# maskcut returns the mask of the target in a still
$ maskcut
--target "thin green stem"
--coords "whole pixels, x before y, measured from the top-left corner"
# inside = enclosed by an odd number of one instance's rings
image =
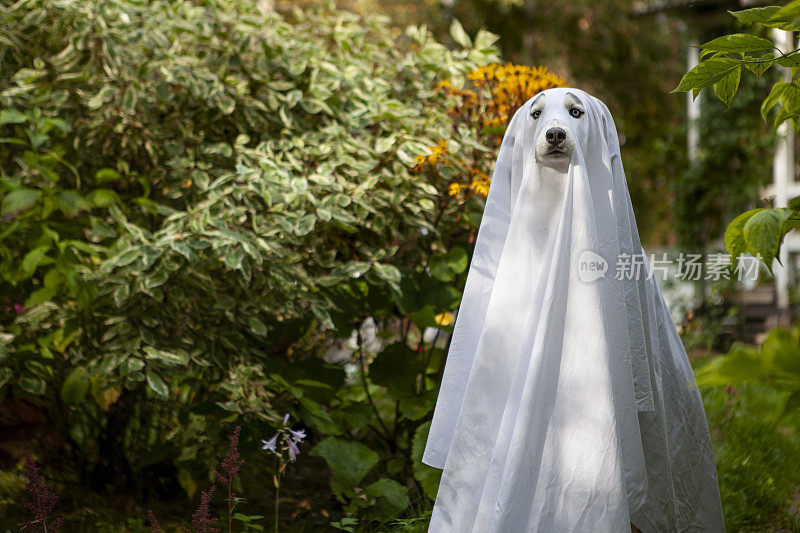
[[[280,488],[279,473],[274,476],[275,493],[274,512],[275,517],[274,520],[274,533],[278,533],[279,529],[279,490]]]
[[[231,533],[232,531],[232,513],[233,507],[232,509],[231,486],[231,479],[229,479],[228,482],[228,532]]]
[[[361,371],[360,373],[363,387],[367,398],[384,433],[384,438],[387,442],[391,442],[391,436],[388,428],[381,417],[378,409],[369,391],[368,384],[366,378],[366,366],[362,344],[363,339],[359,331],[357,329],[357,335],[358,351]]]

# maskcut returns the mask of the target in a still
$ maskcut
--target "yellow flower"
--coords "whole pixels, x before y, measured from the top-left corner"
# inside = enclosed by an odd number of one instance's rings
[[[474,167],[470,168],[470,170],[471,176],[476,176],[478,180],[480,180],[490,182],[490,179],[487,174],[481,171]]]
[[[449,153],[446,140],[440,138],[439,142],[435,145],[430,147],[426,147],[430,153],[426,154],[417,155],[414,159],[417,164],[415,165],[414,169],[418,169],[427,164],[436,164],[445,154]]]
[[[465,186],[467,185],[456,183],[451,183],[449,186],[449,195],[451,196],[455,196],[459,195],[462,189],[467,187]]]
[[[448,312],[444,312],[435,316],[435,320],[437,325],[442,326],[446,326],[450,325],[453,321],[454,317],[452,313]]]
[[[449,78],[443,80],[436,84],[435,89],[435,90],[448,89],[452,89],[453,87],[451,83]]]
[[[436,146],[430,147],[431,152],[435,155],[440,156],[448,153],[448,144],[446,140],[440,138],[440,139]]]
[[[471,183],[470,188],[472,188],[475,192],[477,194],[484,197],[488,196],[489,189],[490,185],[490,180],[481,179],[479,180],[475,180]]]

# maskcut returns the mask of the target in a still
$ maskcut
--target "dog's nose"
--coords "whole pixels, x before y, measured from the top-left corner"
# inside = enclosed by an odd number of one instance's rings
[[[551,144],[558,144],[562,142],[566,139],[566,133],[564,129],[560,128],[550,128],[546,133],[546,140]]]

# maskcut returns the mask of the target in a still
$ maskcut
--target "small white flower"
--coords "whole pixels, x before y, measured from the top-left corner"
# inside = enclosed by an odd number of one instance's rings
[[[276,451],[276,447],[278,434],[277,433],[268,441],[262,439],[262,443],[265,445],[261,448],[265,450],[270,450],[274,452]]]

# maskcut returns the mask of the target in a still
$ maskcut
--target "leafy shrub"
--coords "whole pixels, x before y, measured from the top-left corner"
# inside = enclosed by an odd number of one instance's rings
[[[279,425],[281,412],[296,411],[320,431],[341,434],[346,428],[325,407],[344,383],[343,367],[319,359],[328,343],[321,328],[344,330],[374,309],[341,310],[340,292],[367,291],[391,306],[390,291],[400,287],[399,262],[421,263],[426,247],[414,247],[425,231],[435,234],[437,185],[411,173],[414,155],[447,131],[445,103],[428,102],[435,80],[464,73],[496,57],[492,35],[481,33],[474,45],[452,53],[419,28],[392,35],[383,19],[326,11],[296,12],[291,18],[259,11],[251,2],[113,1],[100,4],[36,0],[2,7],[4,52],[0,68],[0,277],[0,394],[32,403],[45,412],[64,446],[59,455],[66,476],[96,490],[161,491],[163,497],[177,478],[190,496],[228,428],[246,418],[243,442],[252,441]]]

